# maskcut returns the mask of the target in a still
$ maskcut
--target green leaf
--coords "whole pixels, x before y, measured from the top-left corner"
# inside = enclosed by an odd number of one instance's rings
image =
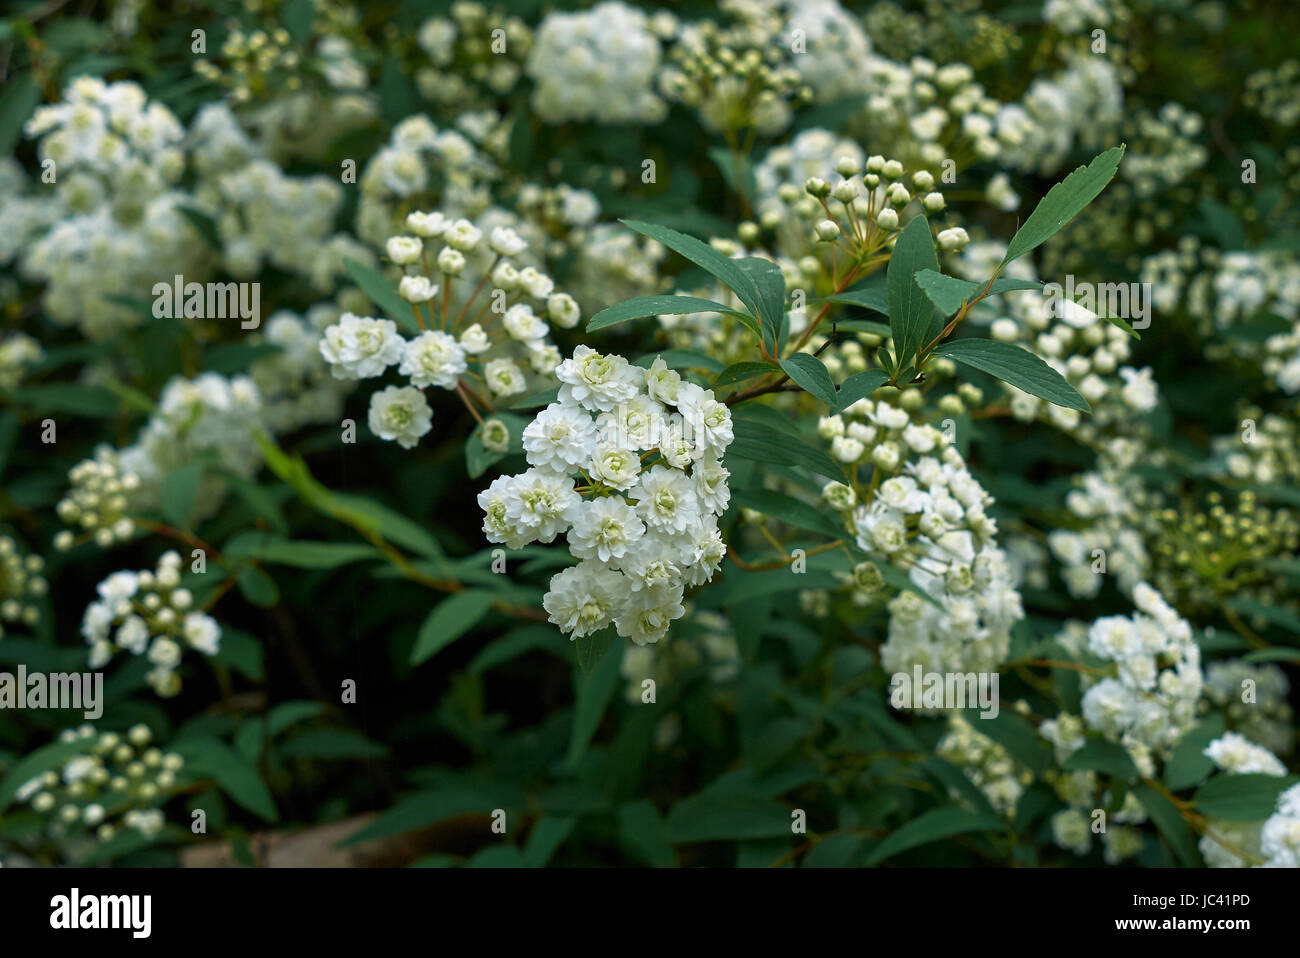
[[[874,311],[887,316],[890,310],[887,288],[886,273],[877,273],[861,284],[833,295],[812,300],[810,304],[820,304],[829,303],[854,306]]]
[[[274,606],[279,600],[279,593],[274,581],[266,572],[252,565],[243,565],[238,570],[236,578],[237,586],[246,599],[255,605],[266,607]]]
[[[1138,771],[1127,751],[1121,746],[1108,740],[1098,738],[1089,740],[1065,760],[1062,767],[1067,770],[1089,770],[1101,772],[1124,781],[1128,781],[1140,777]]]
[[[409,303],[401,298],[396,289],[383,274],[350,258],[345,257],[343,263],[349,274],[366,295],[396,324],[410,334],[418,334],[422,331]]]
[[[169,522],[180,528],[187,528],[193,511],[195,499],[204,471],[204,463],[190,463],[171,472],[164,479],[161,495],[162,512]]]
[[[1262,618],[1273,625],[1293,634],[1300,635],[1300,617],[1286,609],[1279,606],[1263,603],[1248,599],[1232,599],[1227,602],[1228,607],[1240,615]]]
[[[1028,393],[1058,405],[1090,413],[1091,405],[1060,374],[1032,352],[1019,346],[989,339],[967,338],[941,343],[936,346],[933,353],[970,367],[983,371]]]
[[[871,369],[852,375],[839,386],[837,397],[837,403],[832,407],[834,412],[839,412],[861,399],[869,395],[888,381],[889,377],[883,370]]]
[[[958,835],[972,832],[1001,831],[1006,827],[1004,823],[986,814],[980,814],[956,807],[944,807],[930,810],[907,823],[876,846],[866,860],[867,866],[874,865],[887,858],[915,847]]]
[[[759,488],[746,488],[735,491],[735,498],[742,507],[754,509],[769,517],[793,527],[817,533],[833,540],[841,539],[847,532],[835,521],[834,514],[780,492]]]
[[[918,215],[903,229],[896,242],[889,260],[886,280],[889,320],[900,372],[906,372],[915,362],[917,352],[923,346],[932,321],[934,310],[929,298],[916,283],[916,273],[926,269],[938,271],[939,266],[929,225],[924,215]]]
[[[119,399],[105,387],[58,383],[22,386],[11,394],[14,401],[22,405],[34,407],[38,413],[64,412],[88,418],[111,418],[118,413],[120,406]]]
[[[717,372],[723,369],[723,363],[698,350],[688,349],[665,349],[641,355],[632,361],[632,364],[644,368],[649,368],[658,359],[663,359],[666,366],[672,369],[700,369],[709,372]]]
[[[190,224],[209,247],[214,250],[220,251],[223,245],[222,240],[214,220],[208,213],[192,207],[179,205],[175,208]]]
[[[1085,167],[1079,167],[1051,189],[1012,238],[998,270],[1042,244],[1067,224],[1094,199],[1096,198],[1115,175],[1125,150],[1124,144],[1098,155]]]
[[[730,365],[721,371],[713,383],[713,388],[716,389],[742,382],[760,375],[769,374],[780,369],[777,365],[769,361],[744,361]]]
[[[777,340],[785,314],[785,277],[776,263],[760,257],[748,257],[733,261],[753,280],[758,294],[757,313],[761,319],[765,343],[769,352],[775,354],[778,350]]]
[[[991,284],[968,281],[945,275],[933,270],[926,269],[917,273],[917,282],[944,318],[954,315],[964,303],[972,299],[988,287],[990,295],[1018,290],[1043,290],[1043,284],[1039,282],[1003,277],[996,278]]]
[[[363,544],[290,540],[255,532],[239,534],[223,547],[223,556],[233,559],[249,559],[307,569],[328,569],[359,561],[384,558],[381,552],[371,546]]]
[[[271,793],[261,778],[255,765],[235,751],[217,740],[205,738],[175,743],[174,748],[185,760],[185,770],[188,775],[214,779],[223,791],[239,805],[267,821],[274,822],[278,820],[278,813]]]
[[[836,388],[824,364],[816,357],[808,353],[797,353],[779,362],[780,366],[791,379],[804,390],[826,404],[835,412],[839,402]]]
[[[22,133],[24,125],[40,102],[41,94],[31,70],[26,70],[9,78],[0,97],[0,155],[12,155]]]
[[[654,240],[678,253],[722,282],[735,293],[756,318],[763,316],[760,291],[747,269],[696,238],[666,227],[640,221],[621,219],[625,226]]]
[[[1186,867],[1196,867],[1202,864],[1194,835],[1176,806],[1152,787],[1140,782],[1133,786],[1132,791],[1145,810],[1159,832],[1168,842],[1179,862]]]
[[[831,459],[824,449],[812,445],[793,434],[774,430],[769,421],[757,416],[755,408],[733,411],[733,441],[726,456],[750,459],[765,463],[803,467],[830,479],[843,479],[844,467]]]
[[[674,867],[677,861],[671,846],[666,825],[650,801],[641,800],[620,806],[616,813],[620,843],[647,864],[656,867]]]
[[[1226,729],[1226,720],[1222,714],[1212,714],[1185,734],[1164,765],[1165,786],[1172,790],[1180,790],[1196,784],[1211,774],[1215,768],[1214,761],[1203,753],[1209,743],[1223,734]]]
[[[283,758],[334,760],[369,758],[380,758],[387,754],[387,747],[352,729],[304,729],[276,748],[277,754]]]
[[[720,790],[715,788],[679,802],[670,812],[666,822],[670,840],[675,844],[725,840],[749,840],[791,836],[791,808],[766,797]]]
[[[678,295],[654,295],[636,297],[600,310],[587,322],[586,331],[591,332],[635,319],[660,315],[676,315],[706,312],[730,313],[732,308],[711,300],[692,296]]]
[[[613,632],[607,628],[577,638],[572,640],[575,658],[577,664],[581,672],[590,673],[604,658],[613,641]]]
[[[566,816],[562,817],[546,815],[540,818],[531,829],[523,852],[523,858],[529,867],[539,868],[545,867],[571,833],[577,822],[577,818]]]
[[[592,670],[580,675],[575,692],[574,720],[572,725],[566,764],[570,770],[576,769],[580,763],[620,682],[620,669],[622,661],[622,643],[611,641],[598,665]]]
[[[429,614],[422,625],[410,656],[410,664],[419,665],[453,642],[476,624],[487,612],[495,599],[494,593],[484,590],[470,589],[454,593],[441,601]]]
[[[1274,813],[1280,793],[1300,781],[1298,776],[1274,776],[1261,773],[1219,774],[1199,788],[1193,797],[1193,807],[1210,818],[1231,821],[1262,821]]]

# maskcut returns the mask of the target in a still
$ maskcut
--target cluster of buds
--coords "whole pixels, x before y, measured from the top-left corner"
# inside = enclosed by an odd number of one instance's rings
[[[161,555],[155,572],[120,571],[110,575],[97,586],[99,599],[86,607],[80,632],[90,647],[89,663],[90,669],[100,669],[119,651],[146,656],[154,668],[147,673],[147,680],[159,696],[170,697],[180,692],[181,680],[176,671],[186,645],[208,656],[217,655],[222,629],[210,615],[194,609],[194,597],[188,589],[181,586],[181,558],[174,550]]]
[[[417,36],[418,45],[429,60],[415,71],[416,85],[423,96],[437,103],[456,106],[461,110],[481,99],[476,88],[483,88],[497,95],[508,93],[517,82],[532,41],[532,31],[522,19],[474,2],[456,2],[447,15],[433,17],[422,23]]]
[[[1300,544],[1300,518],[1288,509],[1271,509],[1258,505],[1253,491],[1242,492],[1233,511],[1225,505],[1221,494],[1214,490],[1207,495],[1208,510],[1200,511],[1187,507],[1163,509],[1146,520],[1148,537],[1153,540],[1154,580],[1161,592],[1174,598],[1182,609],[1215,609],[1225,597],[1250,598],[1264,604],[1296,605],[1296,595],[1286,595],[1285,580],[1268,567],[1272,559],[1293,559]],[[1268,623],[1259,619],[1260,628]]]
[[[131,493],[139,488],[141,480],[136,474],[123,470],[114,455],[106,447],[97,451],[95,458],[81,461],[69,471],[70,489],[55,509],[62,521],[77,528],[78,533],[66,528],[54,537],[54,547],[62,552],[90,539],[103,549],[130,539],[135,534],[135,524],[127,514]]]
[[[664,70],[659,82],[665,96],[697,109],[704,127],[730,137],[751,129],[768,136],[777,134],[790,123],[794,107],[812,102],[815,94],[798,71],[785,63],[781,46],[772,39],[761,41],[741,30],[726,30],[707,20],[684,29],[671,55],[671,65]]]
[[[299,53],[291,47],[291,37],[284,28],[276,28],[269,32],[258,30],[247,33],[237,28],[231,30],[221,48],[220,54],[226,64],[222,67],[207,58],[196,60],[194,71],[205,79],[230,87],[235,103],[245,102],[279,88],[295,90],[301,86],[301,78],[295,73],[301,62]]]
[[[554,280],[533,266],[517,268],[512,261],[527,249],[527,242],[512,228],[498,225],[487,234],[467,219],[453,220],[438,212],[413,212],[405,220],[411,235],[390,237],[385,246],[389,260],[403,269],[397,294],[410,305],[414,322],[421,332],[409,341],[400,336],[394,321],[347,314],[325,330],[319,349],[337,378],[359,379],[380,376],[394,364],[410,385],[388,387],[371,396],[369,426],[376,435],[411,449],[431,427],[432,412],[421,390],[430,386],[454,391],[479,422],[496,401],[524,393],[528,385],[525,363],[535,375],[550,374],[563,358],[548,338],[551,323],[570,329],[580,320],[580,309],[572,296],[556,290]],[[444,244],[435,255],[429,249],[430,240]],[[490,282],[489,295],[481,305],[476,301]],[[471,268],[479,277],[469,288]]]
[[[59,742],[82,745],[80,752],[66,760],[59,771],[48,770],[20,787],[15,800],[28,803],[35,812],[49,816],[49,831],[60,838],[79,828],[91,830],[100,841],[110,841],[126,829],[133,829],[146,836],[157,834],[165,822],[159,807],[177,787],[176,775],[184,765],[182,757],[150,745],[154,735],[146,725],[136,724],[123,735],[112,731],[97,733],[91,724],[61,732]]]
[[[48,592],[48,582],[41,574],[44,568],[44,560],[37,554],[20,555],[15,540],[8,536],[0,535],[0,623],[18,623],[31,627],[39,620],[40,611],[34,600],[41,598]],[[0,624],[0,639],[5,635],[5,626]]]

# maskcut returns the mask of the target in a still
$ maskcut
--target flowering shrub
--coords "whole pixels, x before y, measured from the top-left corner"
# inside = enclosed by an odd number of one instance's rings
[[[0,29],[0,865],[266,863],[280,833],[327,834],[401,865],[1300,866],[1295,704],[1300,638],[1300,176],[1294,10],[1282,4],[1055,0],[1029,5],[733,0],[709,7],[622,2],[348,5],[327,0],[185,6],[130,0],[94,20],[78,4],[35,4]]]

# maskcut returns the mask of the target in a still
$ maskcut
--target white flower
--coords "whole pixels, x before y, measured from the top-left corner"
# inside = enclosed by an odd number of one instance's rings
[[[418,261],[423,249],[423,243],[418,237],[396,236],[388,239],[386,245],[386,251],[390,260],[397,265],[407,265]]]
[[[552,293],[546,299],[547,316],[557,326],[568,329],[576,326],[581,318],[581,310],[575,299],[567,293]]]
[[[409,376],[412,385],[418,387],[435,386],[446,389],[455,389],[459,376],[467,371],[467,361],[464,348],[450,334],[439,331],[425,331],[405,345],[399,368],[401,375]]]
[[[368,422],[371,431],[381,439],[395,441],[404,448],[409,449],[414,447],[422,436],[431,430],[432,412],[421,390],[408,386],[404,387],[390,386],[371,395]]]
[[[425,238],[435,238],[441,236],[449,224],[445,216],[440,212],[425,213],[416,211],[407,215],[405,223],[408,229],[417,236]]]
[[[437,294],[439,287],[426,277],[422,276],[405,276],[400,280],[398,291],[402,299],[411,303],[419,303],[428,302]]]
[[[1286,766],[1267,749],[1254,744],[1238,733],[1228,732],[1210,743],[1204,750],[1204,754],[1212,760],[1219,768],[1231,773],[1259,773],[1275,776],[1283,776],[1287,774]]]
[[[514,361],[504,358],[492,359],[484,365],[483,375],[489,389],[495,396],[506,396],[522,393],[525,389],[525,380],[522,370]]]
[[[645,525],[630,505],[620,497],[612,496],[594,499],[575,506],[571,515],[572,527],[567,534],[571,552],[577,557],[605,562],[622,558],[626,553],[645,533]]]
[[[615,612],[622,604],[626,590],[623,574],[602,568],[599,564],[588,561],[564,570],[552,577],[549,590],[543,599],[543,608],[547,611],[550,621],[575,639],[600,630],[610,623]]]
[[[530,465],[558,469],[568,469],[584,466],[591,461],[595,450],[595,425],[588,412],[578,406],[555,402],[546,407],[523,429],[522,440],[526,458]]]
[[[606,445],[598,445],[593,455],[590,469],[592,477],[613,488],[623,491],[630,489],[640,474],[640,459],[636,452],[620,446]]]
[[[490,346],[486,333],[480,324],[476,323],[463,330],[458,342],[467,354],[476,355],[485,352]]]
[[[381,375],[387,367],[400,361],[406,343],[397,332],[396,324],[389,320],[361,317],[345,312],[337,323],[326,328],[319,346],[321,354],[331,366],[331,371],[336,378],[367,378]]]
[[[680,375],[674,370],[669,369],[662,357],[656,357],[651,366],[646,369],[645,376],[647,393],[649,397],[662,403],[675,405],[677,401],[678,391],[681,381]]]
[[[928,496],[919,490],[915,479],[905,476],[898,476],[886,480],[881,484],[877,494],[882,502],[894,509],[907,513],[919,512],[928,504]]]
[[[570,517],[582,500],[573,489],[572,481],[564,474],[533,468],[515,477],[510,489],[513,494],[506,502],[506,516],[516,524],[520,532],[527,534],[527,541],[551,542],[556,535],[568,528]]]
[[[554,290],[554,283],[552,279],[531,266],[519,271],[519,282],[523,289],[532,297],[539,300],[546,300]]]
[[[716,400],[712,390],[707,390],[688,382],[683,382],[678,385],[676,405],[682,416],[688,436],[703,450],[722,454],[733,440],[733,430],[730,410],[725,404]]]
[[[535,315],[531,307],[524,303],[518,303],[506,310],[502,320],[502,324],[511,337],[526,344],[541,339],[547,335],[548,329],[546,323]]]
[[[667,632],[671,623],[685,614],[680,585],[658,584],[635,591],[627,597],[615,619],[616,628],[619,635],[630,639],[638,645],[658,642]]]
[[[584,345],[578,345],[572,357],[561,363],[555,372],[561,383],[559,397],[561,402],[574,402],[594,411],[610,411],[620,402],[630,400],[638,391],[638,380],[642,374],[642,370],[631,366],[622,356],[605,356]]]
[[[1122,398],[1126,405],[1139,412],[1148,412],[1157,405],[1157,389],[1149,366],[1137,371],[1130,367],[1121,367],[1118,374],[1126,381],[1121,391]]]
[[[672,534],[684,532],[699,521],[700,515],[699,501],[695,492],[695,485],[686,474],[676,469],[660,465],[656,465],[642,475],[629,494],[637,501],[637,512],[649,526],[664,533]]]
[[[459,276],[466,266],[466,259],[463,253],[447,245],[440,251],[436,259],[436,264],[440,272],[451,277]]]
[[[524,251],[528,244],[520,237],[516,231],[507,227],[499,226],[492,229],[489,239],[489,245],[493,251],[502,256],[514,256]]]
[[[220,625],[210,616],[201,612],[191,612],[186,615],[183,621],[182,634],[190,646],[210,656],[214,656],[218,653],[221,634]]]
[[[730,502],[730,490],[727,483],[730,473],[716,456],[706,455],[695,464],[692,474],[695,484],[695,491],[702,506],[715,515],[721,516],[726,510]]]
[[[463,253],[473,250],[480,240],[482,235],[480,230],[475,227],[471,222],[465,219],[458,219],[445,230],[442,237],[450,247]]]

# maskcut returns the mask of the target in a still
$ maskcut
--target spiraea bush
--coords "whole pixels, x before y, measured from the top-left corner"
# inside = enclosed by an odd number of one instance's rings
[[[1300,158],[1296,7],[1257,0],[1048,0],[1043,4],[725,0],[721,3],[234,0],[189,5],[113,0],[101,5],[14,3],[0,21],[0,865],[176,865],[215,848],[244,864],[265,863],[249,834],[345,825],[348,846],[382,845],[402,865],[1300,866],[1300,796],[1293,687],[1300,664]]]

